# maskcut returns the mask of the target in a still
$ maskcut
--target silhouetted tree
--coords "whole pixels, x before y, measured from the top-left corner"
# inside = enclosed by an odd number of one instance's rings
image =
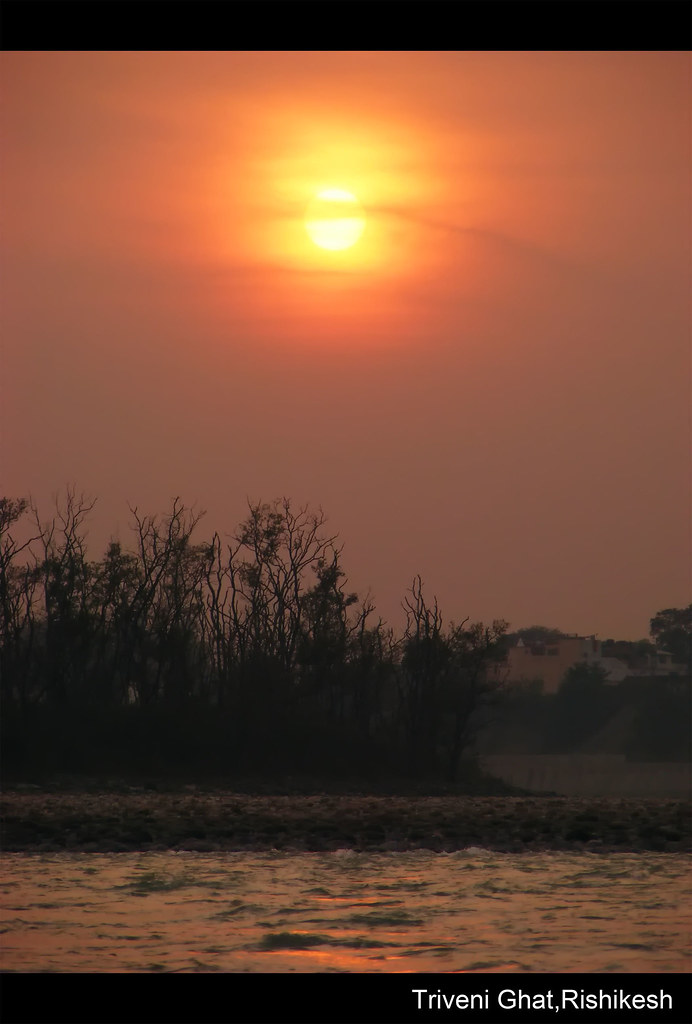
[[[321,565],[338,561],[339,551],[335,546],[336,537],[322,535],[325,518],[321,510],[313,512],[306,507],[295,512],[287,498],[270,504],[258,504],[250,506],[250,513],[236,536],[238,560],[234,584],[242,600],[244,613],[243,622],[250,648],[275,658],[285,670],[295,667],[297,655],[305,630],[306,593]]]
[[[516,645],[520,640],[526,646],[532,646],[538,644],[548,644],[553,643],[569,635],[556,628],[539,625],[533,625],[528,627],[524,627],[516,631],[505,634],[505,643],[507,647]]]
[[[431,606],[424,597],[421,576],[416,576],[402,603],[406,616],[406,624],[401,645],[402,652],[399,675],[399,699],[406,754],[414,771],[433,768],[436,760],[436,749],[442,711],[440,698],[445,674],[451,654],[443,629],[443,619],[435,597]]]
[[[49,521],[41,523],[37,507],[32,506],[42,553],[40,572],[43,596],[44,632],[43,655],[44,697],[49,704],[64,708],[89,698],[85,687],[89,674],[93,644],[95,623],[92,593],[94,570],[86,558],[86,519],[96,502],[77,495],[74,487],[67,487],[64,496],[55,498],[55,513]]]
[[[498,619],[489,628],[480,622],[467,626],[468,619],[458,626],[452,623],[446,631],[436,598],[430,606],[424,598],[421,578],[417,575],[404,601],[407,622],[403,640],[399,680],[401,705],[408,757],[415,768],[434,769],[441,760],[450,781],[456,777],[462,752],[472,739],[474,719],[502,685],[497,676],[488,674],[489,663],[503,656],[502,641],[508,624]]]
[[[391,717],[388,700],[393,691],[397,668],[398,646],[394,631],[380,619],[371,627],[367,624],[375,609],[371,601],[367,597],[359,606],[348,639],[347,668],[347,686],[350,705],[351,719],[354,735],[362,752],[374,742],[378,747],[378,755],[391,740]]]
[[[129,634],[127,671],[129,693],[136,702],[145,705],[161,700],[176,703],[189,692],[194,679],[192,669],[199,616],[202,609],[201,584],[205,574],[205,562],[209,550],[208,545],[192,546],[190,542],[192,534],[204,513],[187,508],[176,496],[169,514],[162,517],[140,515],[136,507],[131,509],[136,537],[138,562],[135,576],[136,586],[130,598],[125,628]]]
[[[378,619],[370,596],[362,600],[349,588],[336,535],[329,533],[323,511],[293,507],[288,499],[254,504],[231,538],[196,539],[202,515],[176,497],[167,513],[151,516],[131,507],[134,542],[128,547],[113,539],[98,562],[87,554],[87,522],[95,503],[67,487],[46,523],[26,499],[0,498],[0,697],[2,701],[2,756],[8,764],[68,770],[96,770],[108,764],[150,771],[203,767],[210,770],[342,772],[391,771],[456,779],[464,758],[503,692],[502,670],[496,670],[509,634],[506,622],[446,624],[435,597],[429,602],[417,575],[403,601],[406,623],[402,636]],[[600,669],[581,664],[569,671],[556,697],[525,696],[507,704],[506,736],[524,713],[524,734],[536,716],[553,749],[574,750],[628,701],[635,724],[627,749],[658,755],[671,737],[679,757],[687,750],[681,730],[670,726],[689,707],[690,693],[686,679],[642,680],[621,690],[607,684]],[[652,633],[678,657],[689,635],[689,610],[666,609],[652,620]],[[519,632],[527,641],[551,641],[560,631],[533,626]],[[647,743],[642,742],[648,719],[657,724]]]
[[[448,643],[452,654],[445,697],[445,704],[449,719],[445,751],[446,773],[450,782],[455,780],[463,752],[471,744],[476,732],[486,721],[483,715],[498,699],[504,692],[504,678],[488,670],[493,663],[501,661],[504,656],[503,640],[509,625],[503,620],[494,620],[490,627],[479,622],[466,626],[466,621],[459,626],[451,626]]]
[[[672,654],[674,662],[686,666],[692,671],[692,604],[684,608],[669,608],[658,612],[650,621],[650,634],[658,647]]]
[[[31,663],[36,622],[36,592],[39,581],[31,545],[38,540],[38,533],[23,541],[16,539],[11,529],[24,518],[29,508],[28,500],[3,497],[0,501],[0,698],[6,713],[25,708],[30,695]]]

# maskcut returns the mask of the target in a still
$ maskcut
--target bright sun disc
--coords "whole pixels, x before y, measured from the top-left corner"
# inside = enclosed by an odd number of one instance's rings
[[[305,227],[310,238],[317,246],[329,250],[341,250],[353,246],[360,238],[365,228],[365,217],[362,208],[354,195],[344,189],[330,188],[321,191],[312,199],[307,208],[305,216]]]

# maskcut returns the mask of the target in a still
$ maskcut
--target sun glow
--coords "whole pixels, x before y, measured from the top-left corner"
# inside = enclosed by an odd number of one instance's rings
[[[305,228],[312,241],[321,248],[334,251],[350,248],[361,238],[366,225],[365,217],[361,205],[352,193],[338,188],[326,188],[317,193],[308,205],[305,216]]]
[[[291,344],[383,347],[417,335],[418,316],[410,311],[427,287],[436,287],[438,270],[448,256],[450,236],[428,225],[442,220],[461,221],[455,205],[463,201],[465,211],[471,199],[467,186],[456,178],[453,196],[441,189],[435,168],[443,159],[426,129],[406,117],[394,121],[359,113],[358,117],[323,109],[313,99],[300,106],[281,97],[259,115],[256,107],[238,109],[236,121],[250,145],[244,163],[225,156],[214,165],[205,197],[221,196],[225,205],[213,219],[214,245],[222,261],[235,270],[234,283],[243,278],[242,293],[248,316],[256,316],[271,326],[273,336]],[[225,311],[228,301],[228,278],[218,275],[218,304]],[[402,289],[412,298],[403,314]]]
[[[430,263],[437,264],[441,246],[434,244],[416,216],[432,216],[429,204],[441,201],[433,170],[438,154],[424,130],[406,120],[383,123],[380,117],[325,110],[313,98],[302,106],[278,97],[259,117],[256,106],[236,110],[236,123],[250,142],[246,161],[240,164],[229,157],[218,161],[205,195],[226,197],[227,214],[216,217],[214,228],[221,252],[254,268],[267,267],[272,269],[274,296],[286,285],[292,304],[302,298],[312,311],[322,292],[330,309],[334,309],[333,289],[371,286],[381,296],[383,284],[408,276],[419,276]],[[444,196],[446,215],[451,216],[451,206]],[[300,281],[295,275],[308,274]]]

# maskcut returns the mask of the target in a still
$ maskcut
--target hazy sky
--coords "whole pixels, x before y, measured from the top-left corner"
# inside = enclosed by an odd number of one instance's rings
[[[233,531],[252,501],[288,496],[297,504],[321,505],[344,545],[343,561],[353,589],[372,592],[380,614],[398,626],[401,598],[417,572],[449,620],[507,618],[514,628],[539,623],[604,637],[639,638],[656,610],[692,601],[690,422],[691,282],[691,58],[689,52],[14,52],[2,54],[2,311],[0,492],[34,497],[47,518],[53,495],[68,483],[98,499],[89,547],[97,558],[111,534],[128,541],[128,501],[146,512],[165,512],[175,495],[208,511],[198,537]],[[304,210],[314,192],[329,185],[353,191],[367,211],[367,227],[358,245],[339,254],[317,248],[304,232]]]

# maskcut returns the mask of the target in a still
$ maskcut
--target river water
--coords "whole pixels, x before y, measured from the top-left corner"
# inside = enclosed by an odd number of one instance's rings
[[[472,848],[448,854],[427,851],[359,853],[344,849],[328,853],[255,852],[203,853],[184,852],[4,854],[0,927],[2,968],[7,971],[110,972],[684,972],[692,970],[692,859],[685,854],[553,852],[511,854]]]

